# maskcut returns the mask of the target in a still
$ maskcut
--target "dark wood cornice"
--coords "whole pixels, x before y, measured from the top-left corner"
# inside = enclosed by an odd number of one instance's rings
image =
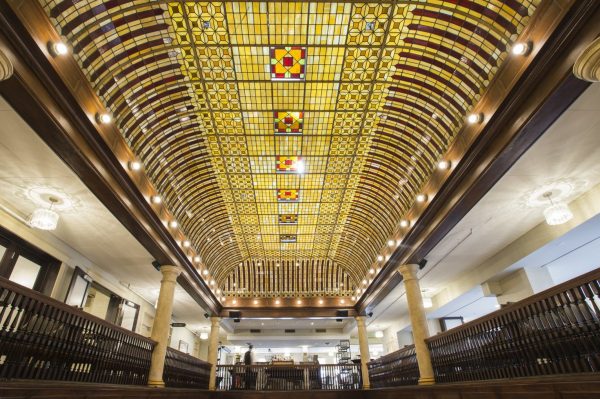
[[[383,269],[355,306],[360,314],[369,313],[402,279],[396,271],[398,265],[418,262],[426,256],[500,179],[512,166],[590,84],[573,77],[571,70],[577,56],[600,32],[600,2],[593,0],[544,2],[521,37],[532,41],[534,50],[529,61],[524,61],[519,65],[515,59],[508,61],[482,98],[475,111],[486,115],[482,129],[475,131],[467,127],[448,151],[448,159],[460,159],[452,173],[444,180],[443,176],[434,176],[423,190],[437,193],[427,206],[415,206],[409,213],[409,219],[418,220],[403,239],[402,245],[396,249]]]
[[[100,127],[93,122],[95,110],[104,110],[103,106],[79,69],[79,76],[71,70],[67,82],[57,73],[55,61],[48,57],[47,42],[59,39],[37,2],[23,1],[0,2],[0,48],[14,65],[14,75],[9,79],[0,83],[0,93],[42,139],[77,175],[90,190],[120,221],[137,240],[162,264],[180,265],[185,271],[178,279],[200,306],[212,314],[220,314],[221,306],[216,298],[140,190],[139,185],[147,183],[129,174],[117,157],[128,150],[122,138],[114,128]],[[76,66],[74,59],[69,67]],[[155,271],[148,265],[149,273]]]

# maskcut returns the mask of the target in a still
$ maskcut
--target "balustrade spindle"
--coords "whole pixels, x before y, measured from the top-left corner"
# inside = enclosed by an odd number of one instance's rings
[[[586,274],[499,310],[479,319],[427,339],[437,382],[457,382],[548,375],[594,372],[600,371],[600,268]],[[393,362],[407,355],[409,349],[404,348],[368,364],[372,387],[390,387],[417,383],[418,372],[414,377],[409,368]]]
[[[137,385],[146,385],[154,341],[90,315],[0,277],[0,379],[21,379],[54,380]],[[207,388],[210,365],[196,358],[169,348],[167,352],[167,365],[164,372],[164,378],[168,386]]]

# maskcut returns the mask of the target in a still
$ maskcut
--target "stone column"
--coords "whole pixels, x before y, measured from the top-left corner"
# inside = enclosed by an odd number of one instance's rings
[[[211,365],[211,368],[209,382],[209,390],[215,390],[216,388],[217,357],[219,342],[219,327],[221,319],[220,317],[211,317],[211,329],[209,339],[208,357],[208,361]]]
[[[419,283],[417,278],[417,274],[419,267],[416,263],[399,266],[398,271],[402,274],[405,287],[411,324],[420,376],[419,381],[419,385],[429,385],[435,383],[434,375],[429,350],[424,340],[429,337],[429,332]]]
[[[600,82],[600,38],[597,38],[580,54],[575,63],[573,69],[573,73],[577,78],[591,82]]]
[[[368,369],[367,364],[370,360],[370,355],[369,351],[367,331],[365,321],[367,319],[363,316],[356,316],[357,325],[359,342],[360,353],[361,357],[361,372],[363,384],[363,389],[370,389],[370,383]]]
[[[12,76],[14,71],[13,69],[13,65],[12,64],[6,55],[0,49],[0,81],[6,80]]]
[[[165,265],[160,268],[162,276],[160,291],[155,314],[151,337],[156,343],[152,355],[151,363],[148,381],[148,386],[159,387],[164,387],[163,372],[169,336],[176,280],[182,270],[175,266]]]

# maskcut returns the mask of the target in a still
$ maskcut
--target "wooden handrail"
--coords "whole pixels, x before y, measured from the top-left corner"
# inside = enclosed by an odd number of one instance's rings
[[[311,390],[357,390],[362,387],[361,364],[351,363],[347,364],[292,364],[288,365],[276,364],[242,365],[217,365],[217,389],[225,391],[235,390],[284,391]]]
[[[559,374],[594,372],[600,371],[600,268],[590,272],[456,328],[430,338],[426,341],[430,351],[436,382],[453,382]]]
[[[369,374],[371,386],[376,388],[396,386],[413,385],[418,382],[419,375],[415,349],[414,345],[408,345],[401,349],[383,356],[368,363]]]
[[[37,379],[135,385],[145,385],[147,381],[154,341],[65,304],[3,278],[0,278],[0,363],[0,379]],[[211,365],[206,362],[172,348],[167,348],[163,378],[167,387],[196,388],[207,388]]]
[[[446,331],[435,335],[436,336],[429,337],[426,341],[444,338],[446,335],[455,334],[463,330],[468,329],[473,326],[521,309],[540,300],[560,293],[569,288],[573,288],[592,280],[596,279],[600,279],[600,266],[599,268],[550,288],[540,292],[522,300],[507,305],[502,308],[476,319],[470,321]]]
[[[0,277],[0,288],[6,288],[14,292],[31,298],[39,302],[60,310],[73,314],[93,322],[104,326],[108,328],[117,330],[121,333],[129,336],[133,338],[142,340],[154,346],[156,342],[149,338],[136,333],[88,313],[79,308],[71,306],[52,298],[13,282],[3,277]],[[0,302],[0,306],[2,306],[3,302]]]
[[[195,357],[172,348],[168,346],[167,350],[163,375],[163,379],[166,385],[170,387],[190,388],[188,387],[207,389],[209,384],[209,377],[211,368],[211,364],[207,362]]]
[[[593,372],[600,372],[600,268],[587,273],[462,325],[427,339],[435,375],[436,382],[459,382],[492,379]],[[388,387],[418,383],[412,374],[415,370],[409,362],[394,364],[400,359],[409,355],[410,346],[389,354],[368,364],[371,382],[374,387]]]

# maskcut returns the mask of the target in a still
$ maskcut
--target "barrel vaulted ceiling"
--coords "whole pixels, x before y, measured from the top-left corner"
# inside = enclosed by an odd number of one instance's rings
[[[369,274],[384,246],[399,233],[399,222],[464,124],[465,118],[507,56],[509,49],[541,0],[355,1],[244,1],[212,2],[96,0],[39,0],[60,33],[71,46],[74,55],[99,97],[115,117],[115,122],[168,207],[202,259],[202,267],[226,293],[256,295],[351,294]]]

